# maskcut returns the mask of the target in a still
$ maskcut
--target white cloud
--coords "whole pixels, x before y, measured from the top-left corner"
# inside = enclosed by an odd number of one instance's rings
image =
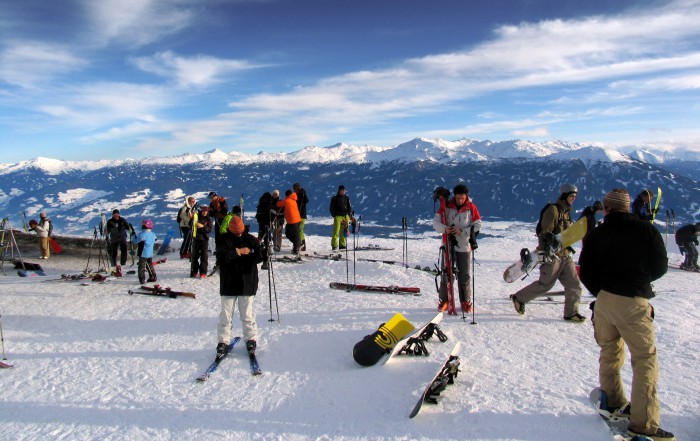
[[[202,55],[191,57],[176,56],[172,51],[165,51],[150,57],[138,57],[131,60],[140,69],[163,77],[173,79],[179,86],[208,86],[223,81],[227,75],[246,70],[258,68],[264,66],[253,64],[245,60],[231,60]]]
[[[194,18],[194,13],[188,1],[129,0],[83,0],[83,5],[90,21],[92,34],[98,39],[97,43],[108,44],[112,42],[124,43],[130,45],[140,46],[154,42],[166,35],[174,34],[191,25]]]
[[[549,130],[545,127],[537,127],[539,128],[525,129],[515,130],[511,133],[518,137],[524,137],[528,138],[533,137],[546,137],[550,135]]]
[[[67,49],[60,45],[33,41],[10,40],[5,42],[0,50],[0,79],[8,83],[25,88],[32,88],[38,83],[51,79],[58,75],[69,73],[83,68],[87,63]]]

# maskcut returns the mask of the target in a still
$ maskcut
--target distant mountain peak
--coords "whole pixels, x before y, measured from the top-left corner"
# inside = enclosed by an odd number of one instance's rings
[[[406,163],[415,162],[448,163],[514,159],[518,158],[564,160],[580,159],[589,163],[593,161],[614,162],[636,160],[647,163],[660,164],[672,159],[683,160],[666,152],[659,152],[642,149],[636,150],[627,155],[605,147],[555,140],[540,142],[518,139],[494,142],[489,140],[480,141],[464,138],[454,141],[437,138],[418,137],[395,146],[376,146],[368,145],[358,146],[340,142],[326,147],[308,146],[293,152],[260,152],[251,154],[234,151],[227,153],[217,147],[202,153],[192,153],[163,157],[152,157],[136,160],[69,161],[40,157],[13,164],[0,164],[0,175],[23,169],[36,168],[52,175],[76,171],[92,171],[105,167],[115,167],[127,162],[138,164],[161,164],[165,165],[201,163],[206,166],[229,164],[276,163],[281,162],[311,164],[337,163],[374,164],[397,161]],[[689,160],[700,161],[700,153],[687,151]]]

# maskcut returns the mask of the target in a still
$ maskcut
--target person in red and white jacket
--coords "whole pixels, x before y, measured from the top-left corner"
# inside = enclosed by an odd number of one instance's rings
[[[453,196],[446,204],[445,212],[446,224],[442,223],[442,213],[438,209],[433,220],[433,227],[438,234],[448,234],[455,251],[455,264],[457,271],[457,280],[460,304],[464,312],[471,312],[472,306],[470,282],[471,278],[470,265],[470,253],[478,247],[476,239],[481,227],[481,217],[476,206],[468,195],[468,187],[463,184],[459,184],[453,188]],[[439,288],[439,302],[438,309],[444,312],[447,308],[447,288],[442,281]]]

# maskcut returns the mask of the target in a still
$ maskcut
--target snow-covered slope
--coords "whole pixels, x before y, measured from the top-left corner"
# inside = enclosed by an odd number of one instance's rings
[[[16,367],[0,371],[0,439],[18,441],[53,439],[149,441],[206,440],[465,440],[610,441],[609,432],[588,403],[588,392],[598,384],[598,351],[589,321],[579,324],[563,321],[561,300],[530,302],[524,317],[516,314],[507,296],[534,279],[507,284],[500,278],[504,268],[518,257],[519,248],[533,245],[531,225],[485,222],[476,257],[475,326],[471,317],[446,317],[440,326],[449,338],[448,342],[428,341],[429,357],[402,357],[389,364],[363,368],[352,361],[352,346],[398,311],[417,326],[435,316],[436,295],[432,274],[381,263],[314,260],[301,264],[274,263],[275,292],[270,296],[267,273],[262,271],[256,305],[259,340],[258,356],[264,375],[251,377],[242,347],[238,347],[206,384],[194,380],[214,358],[219,307],[218,277],[202,280],[189,279],[188,262],[171,253],[167,262],[156,267],[161,285],[197,293],[197,298],[158,298],[127,294],[138,285],[134,275],[87,286],[63,282],[43,283],[10,275],[0,277],[0,306],[7,358]],[[679,440],[697,440],[700,412],[697,376],[700,360],[699,311],[697,304],[697,275],[672,269],[655,284],[655,311],[660,370],[659,392],[663,428],[674,432]],[[424,388],[456,341],[462,341],[461,372],[436,405],[426,404],[415,420],[407,417]],[[351,281],[369,284],[418,286],[421,297],[337,291],[327,288],[330,281],[345,281],[348,267]],[[410,263],[432,267],[440,240],[435,234],[416,235],[409,229],[408,254]],[[360,235],[358,245],[378,244],[395,249],[383,252],[357,252],[357,257],[401,260],[401,229],[396,226],[394,236],[383,240]],[[42,263],[50,275],[79,272],[86,266],[85,258],[57,257]],[[310,251],[327,250],[329,237],[307,235]],[[623,366],[623,379],[629,391],[630,362]],[[585,295],[580,312],[590,318],[587,305],[592,299]],[[242,332],[236,313],[233,335]],[[674,247],[670,262],[677,263],[680,257]],[[35,249],[25,253],[34,262]]]

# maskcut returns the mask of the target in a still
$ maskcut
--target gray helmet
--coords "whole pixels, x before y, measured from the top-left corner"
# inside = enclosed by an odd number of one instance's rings
[[[577,187],[573,184],[569,183],[564,183],[560,188],[560,194],[565,194],[567,195],[571,193],[578,193]]]

